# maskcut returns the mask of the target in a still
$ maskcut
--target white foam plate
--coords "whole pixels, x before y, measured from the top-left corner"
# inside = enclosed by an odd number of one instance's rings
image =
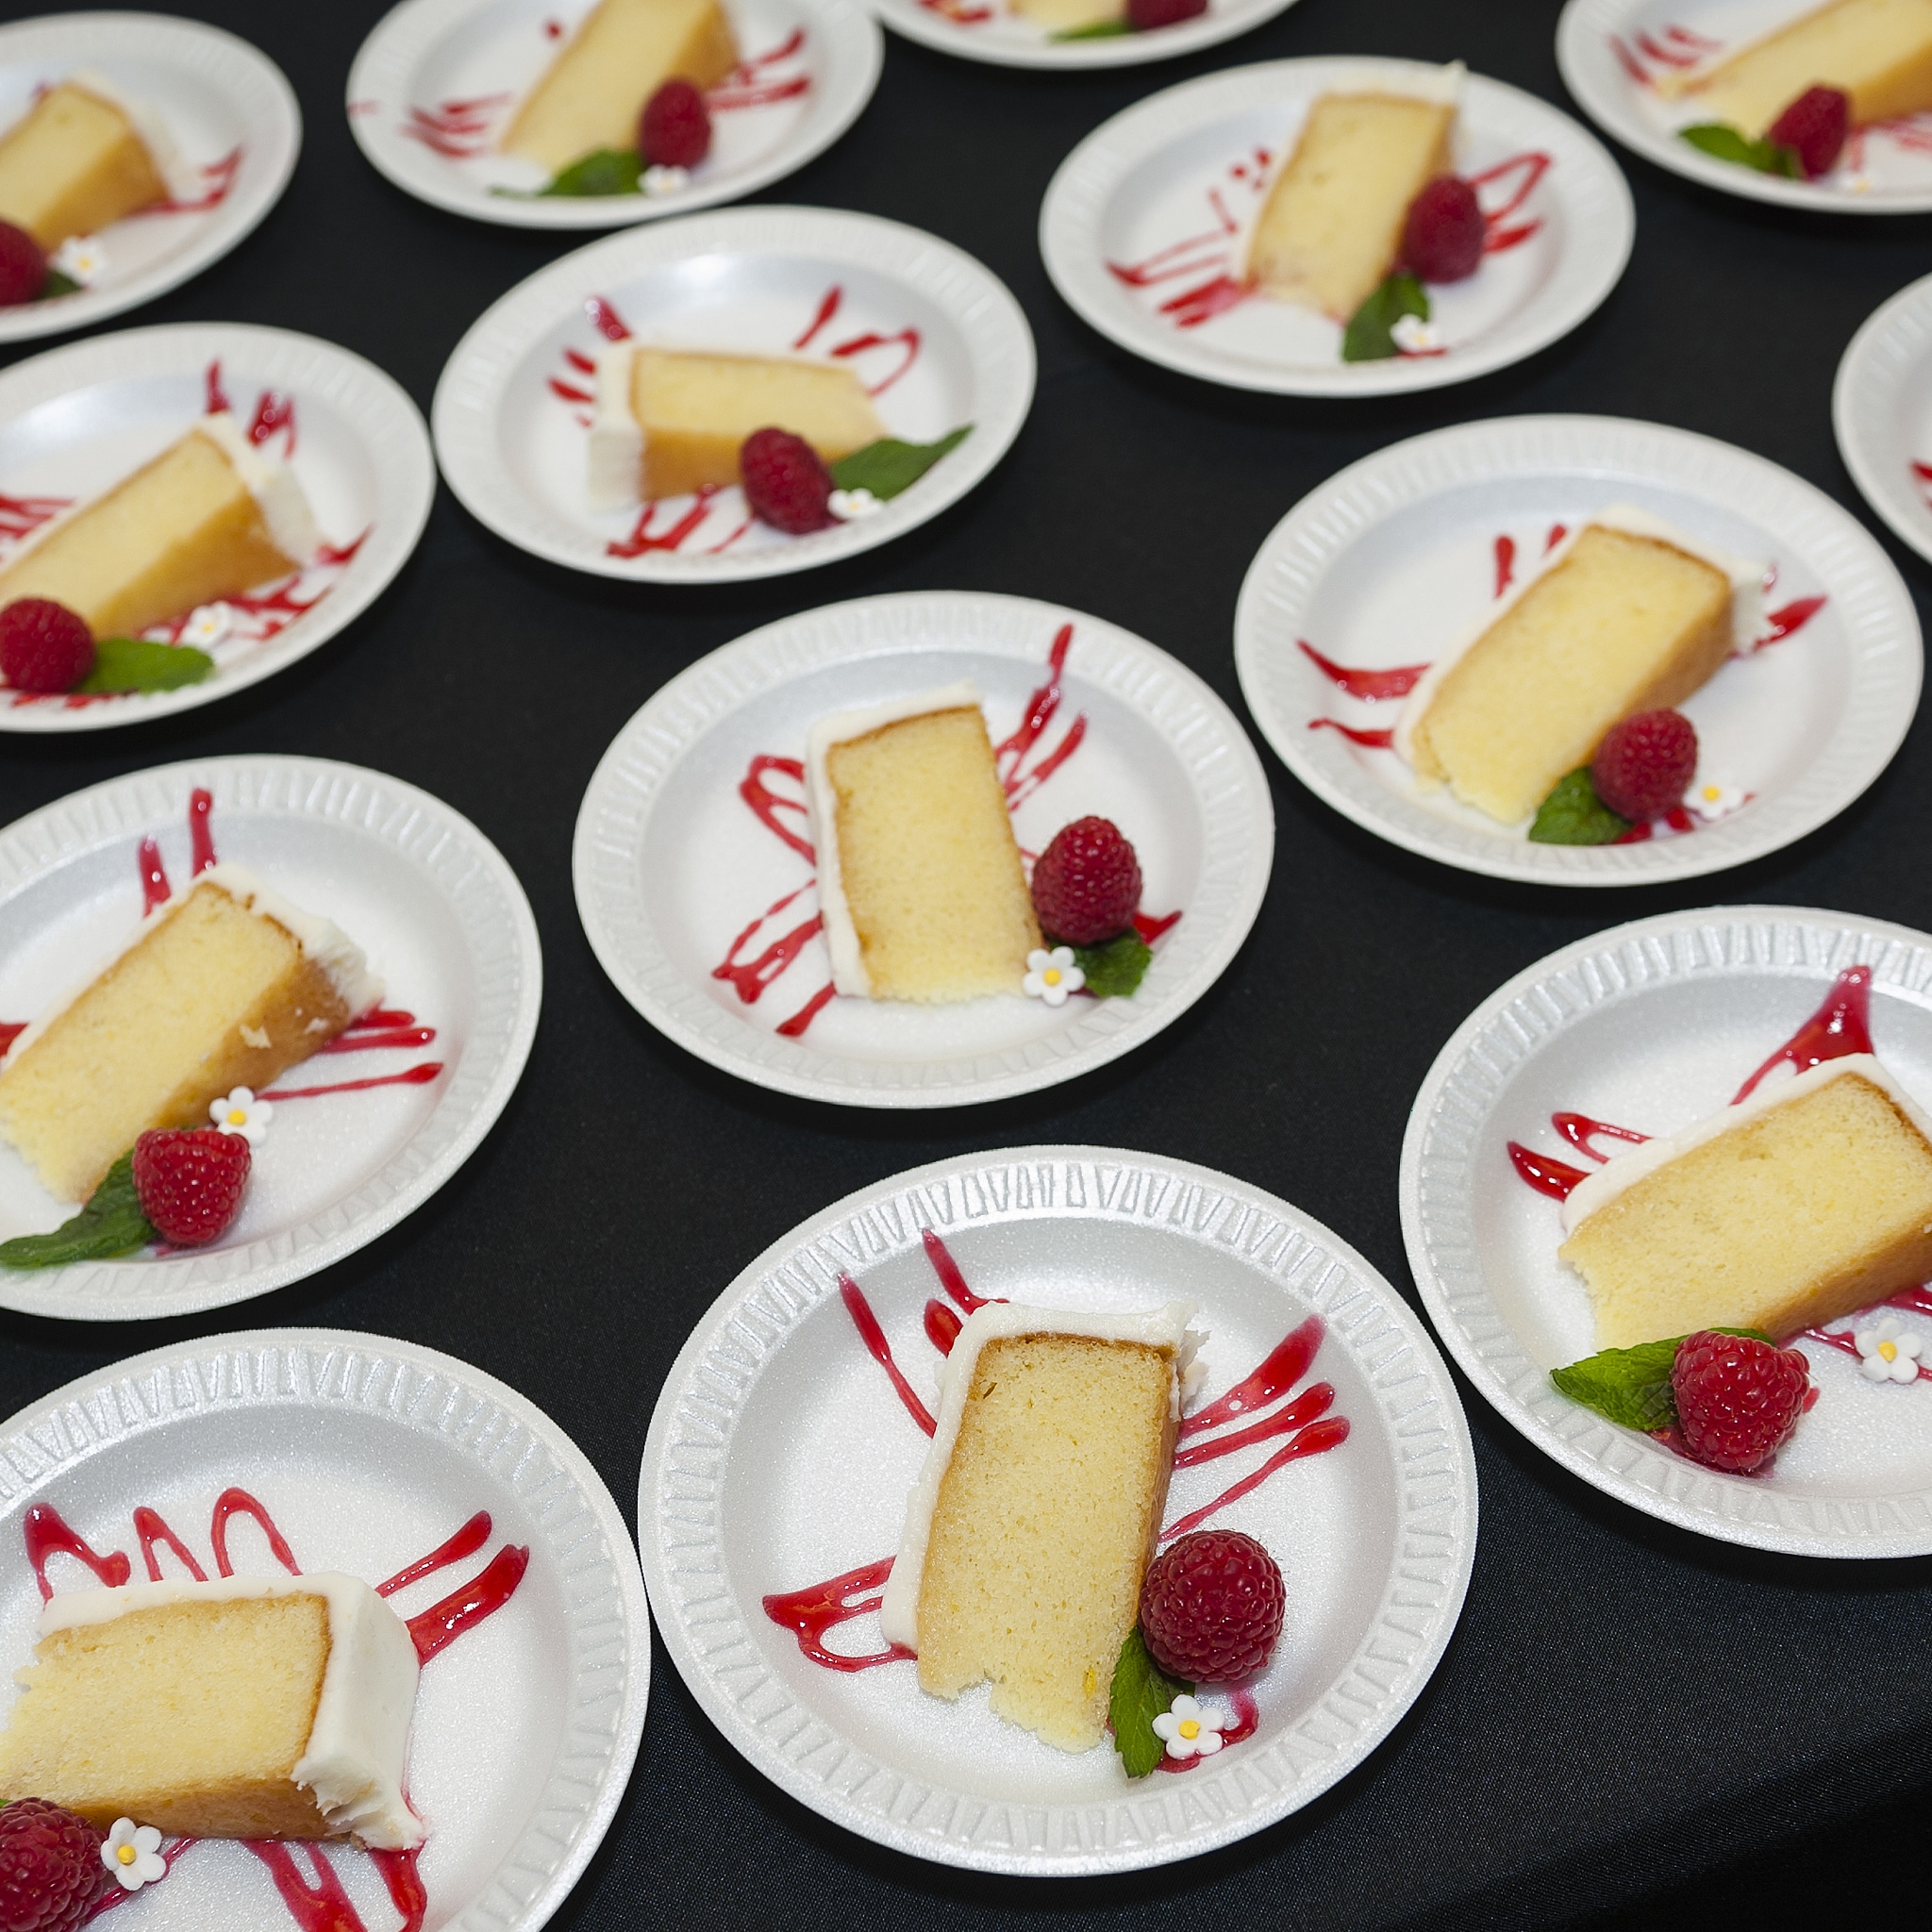
[[[1873,312],[1849,343],[1838,370],[1833,395],[1833,423],[1840,457],[1868,504],[1907,545],[1932,559],[1932,275],[1908,285]]]
[[[576,906],[594,952],[621,992],[658,1030],[698,1058],[761,1087],[836,1104],[882,1108],[956,1107],[1033,1091],[1077,1076],[1133,1050],[1182,1015],[1220,976],[1249,930],[1268,884],[1274,843],[1273,809],[1260,762],[1228,709],[1193,673],[1132,633],[1060,606],[985,593],[913,592],[829,606],[767,625],[709,655],[661,688],[620,732],[596,770],[579,810],[573,854]],[[1015,807],[1013,825],[1023,850],[1039,853],[1061,826],[1090,813],[1111,818],[1135,845],[1143,875],[1143,911],[1183,916],[1161,940],[1141,988],[1128,999],[1073,998],[1057,1008],[1013,995],[939,1006],[834,997],[797,1039],[778,1031],[830,984],[829,958],[818,935],[749,1004],[714,970],[730,956],[744,963],[818,913],[811,861],[766,828],[739,792],[756,756],[802,758],[808,726],[821,716],[971,677],[981,690],[995,743],[1016,730],[1048,675],[1049,652],[1063,625],[1073,626],[1059,709],[1023,769],[1053,757],[1080,715],[1088,721],[1076,751]],[[769,783],[797,800],[803,788],[775,774]],[[801,812],[780,819],[804,839]]]
[[[874,0],[878,16],[898,34],[948,54],[991,64],[1029,69],[1097,69],[1136,65],[1179,58],[1241,36],[1284,12],[1294,0],[1209,0],[1205,13],[1157,30],[1090,39],[1056,40],[1045,29],[1012,11],[1002,0]]]
[[[969,255],[924,232],[874,217],[822,209],[759,208],[718,212],[592,243],[537,273],[488,309],[458,344],[441,376],[431,414],[438,456],[448,484],[479,521],[524,550],[575,570],[629,580],[691,584],[745,580],[818,567],[877,546],[938,516],[987,475],[1017,435],[1032,401],[1036,352],[1023,311],[1003,284]],[[590,309],[601,301],[639,338],[671,345],[780,355],[795,347],[846,358],[874,391],[889,435],[924,443],[972,423],[968,439],[874,516],[798,538],[752,521],[736,485],[701,507],[692,496],[661,500],[644,521],[639,508],[597,513],[586,507],[586,452],[595,379],[587,366],[605,340]],[[659,544],[679,531],[675,545],[618,554],[640,531]]]
[[[1557,25],[1557,55],[1565,84],[1591,119],[1631,150],[1677,175],[1741,198],[1833,213],[1882,214],[1932,210],[1932,115],[1855,135],[1837,169],[1815,183],[1774,176],[1707,156],[1680,138],[1677,129],[1712,117],[1690,101],[1665,98],[1657,90],[1657,75],[1693,70],[1770,34],[1815,8],[1820,0],[1569,0]]]
[[[516,198],[546,183],[536,164],[493,152],[520,100],[592,5],[594,0],[405,0],[379,22],[356,57],[347,86],[350,128],[367,158],[390,180],[419,199],[470,218],[525,227],[585,230],[648,221],[741,198],[799,169],[840,138],[862,111],[876,84],[883,58],[882,34],[859,0],[732,0],[726,9],[744,62],[741,75],[712,90],[714,148],[683,186],[671,192],[591,198]]]
[[[1080,1877],[1173,1862],[1244,1838],[1307,1805],[1363,1762],[1409,1707],[1444,1651],[1462,1602],[1476,1536],[1476,1476],[1465,1421],[1444,1366],[1404,1301],[1362,1257],[1299,1209],[1227,1175],[1138,1152],[1048,1146],[969,1156],[906,1173],[840,1201],[774,1243],[724,1291],[685,1345],[658,1402],[641,1468],[638,1521],[645,1579],[660,1637],[699,1707],[752,1765],[800,1804],[883,1846],[939,1863],[1018,1875]],[[922,1228],[940,1233],[974,1291],[1058,1308],[1150,1309],[1175,1298],[1199,1303],[1208,1400],[1235,1383],[1312,1312],[1327,1324],[1308,1377],[1330,1382],[1351,1432],[1340,1447],[1290,1463],[1212,1521],[1257,1536],[1280,1562],[1289,1593],[1284,1635],[1271,1666],[1251,1684],[1259,1730],[1185,1774],[1129,1781],[1108,1746],[1070,1757],[990,1713],[983,1689],[949,1704],[921,1693],[909,1663],[844,1674],[812,1663],[759,1602],[892,1555],[927,1441],[893,1395],[834,1291],[841,1270],[856,1276],[905,1373],[929,1405],[939,1358],[922,1330],[922,1305],[941,1293],[923,1248]],[[1167,1518],[1202,1507],[1266,1461],[1266,1444],[1175,1474]],[[830,1647],[855,1656],[884,1647],[871,1615],[830,1632]]]
[[[1857,522],[1801,477],[1737,447],[1666,426],[1611,418],[1535,415],[1459,425],[1398,442],[1345,469],[1301,501],[1273,531],[1250,566],[1237,608],[1236,658],[1244,696],[1263,734],[1300,781],[1347,817],[1400,847],[1468,871],[1552,885],[1620,886],[1694,876],[1744,863],[1799,840],[1852,803],[1889,763],[1915,713],[1923,669],[1920,629],[1907,590],[1879,546]],[[1736,555],[1776,564],[1772,611],[1822,593],[1825,604],[1780,643],[1729,663],[1680,707],[1700,735],[1699,782],[1720,782],[1749,803],[1684,835],[1594,848],[1537,844],[1439,791],[1425,793],[1394,751],[1364,748],[1311,721],[1327,717],[1368,731],[1393,726],[1402,704],[1349,699],[1298,647],[1305,641],[1339,665],[1385,668],[1426,662],[1479,621],[1497,592],[1499,538],[1513,543],[1518,578],[1543,554],[1550,532],[1618,502],[1637,505]]]
[[[152,837],[176,893],[191,880],[190,798],[195,788],[208,789],[216,855],[246,866],[300,906],[332,919],[358,944],[386,985],[384,1004],[436,1030],[433,1042],[317,1056],[284,1074],[271,1091],[377,1077],[433,1061],[444,1069],[434,1080],[276,1104],[236,1222],[208,1248],[38,1270],[0,1269],[0,1307],[78,1320],[130,1320],[195,1313],[246,1299],[318,1273],[391,1227],[436,1191],[474,1151],[514,1091],[535,1033],[542,967],[534,920],[514,873],[476,827],[431,795],[390,776],[334,761],[263,755],[195,760],[136,774],[76,792],[0,830],[0,1019],[28,1022],[103,963],[137,930],[143,908],[138,846]],[[0,1142],[0,1239],[56,1227],[73,1209],[47,1193],[17,1151]]]
[[[166,692],[31,697],[0,685],[0,731],[82,732],[138,723],[205,705],[272,676],[339,633],[376,599],[414,552],[435,495],[435,465],[424,419],[405,391],[375,364],[333,344],[292,332],[244,325],[183,324],[120,332],[50,350],[0,374],[0,498],[86,504],[180,438],[207,409],[211,371],[244,428],[265,394],[294,404],[292,467],[329,545],[357,547],[347,562],[319,564],[288,587],[301,612],[236,610],[230,634],[208,647],[217,667],[204,681]],[[25,526],[0,500],[0,565],[18,553]],[[284,429],[266,442],[270,455],[283,458],[291,441]]]
[[[1140,357],[1200,378],[1249,390],[1308,395],[1364,395],[1413,391],[1465,380],[1523,359],[1571,331],[1600,305],[1620,277],[1634,237],[1634,211],[1622,175],[1602,146],[1574,121],[1534,96],[1480,75],[1467,76],[1457,121],[1457,170],[1474,177],[1519,157],[1550,157],[1519,206],[1502,214],[1533,170],[1530,162],[1478,189],[1495,239],[1532,226],[1526,239],[1491,255],[1465,283],[1431,286],[1432,319],[1445,352],[1352,364],[1341,359],[1341,325],[1317,313],[1252,294],[1201,321],[1196,309],[1168,306],[1199,291],[1240,281],[1253,226],[1309,107],[1324,92],[1397,85],[1441,71],[1423,63],[1389,59],[1300,58],[1214,73],[1159,92],[1107,121],[1070,154],[1055,175],[1040,214],[1041,250],[1058,292],[1095,329]]]
[[[98,238],[106,264],[97,278],[78,292],[50,300],[0,308],[0,344],[87,327],[141,305],[190,279],[236,247],[274,208],[292,173],[301,143],[301,117],[294,93],[278,68],[247,42],[203,23],[149,13],[104,11],[44,16],[0,26],[0,131],[11,126],[26,110],[38,90],[91,69],[160,119],[198,185],[192,201],[178,211],[139,213],[112,225]]]
[[[505,1384],[440,1352],[381,1337],[320,1329],[274,1329],[208,1338],[136,1357],[72,1382],[7,1421],[0,1508],[0,1641],[10,1668],[29,1662],[41,1599],[21,1530],[29,1505],[49,1504],[98,1552],[126,1555],[136,1581],[146,1579],[132,1512],[156,1508],[210,1576],[212,1506],[225,1489],[239,1485],[265,1506],[305,1571],[341,1570],[377,1584],[441,1544],[479,1510],[490,1512],[491,1535],[473,1556],[391,1596],[406,1620],[472,1580],[504,1546],[527,1546],[531,1560],[510,1601],[481,1624],[463,1631],[423,1670],[415,1710],[408,1778],[411,1802],[431,1830],[419,1860],[431,1925],[447,1932],[535,1932],[559,1907],[608,1829],[637,1755],[650,1684],[650,1635],[641,1584],[625,1524],[593,1467],[551,1418]],[[264,1932],[296,1925],[263,1863],[240,1844],[203,1840],[119,1910],[152,1932]],[[313,1888],[312,1857],[332,1872],[363,1924],[383,1928],[398,1917],[372,1858],[345,1846],[290,1848],[298,1873]],[[237,1574],[281,1574],[254,1519],[233,1516],[227,1533]],[[47,1577],[57,1593],[94,1585],[81,1562],[55,1555]],[[190,1574],[163,1545],[157,1552],[167,1577]]]
[[[1922,1103],[1932,1096],[1932,938],[1889,923],[1802,908],[1750,907],[1694,909],[1628,924],[1562,949],[1508,981],[1472,1013],[1442,1049],[1419,1092],[1404,1141],[1401,1208],[1409,1261],[1437,1334],[1482,1395],[1537,1448],[1606,1493],[1663,1521],[1723,1541],[1801,1555],[1843,1557],[1915,1557],[1932,1551],[1932,1385],[1873,1385],[1841,1351],[1802,1341],[1821,1397],[1767,1474],[1745,1477],[1710,1471],[1568,1400],[1548,1381],[1549,1371],[1595,1352],[1594,1324],[1583,1282],[1558,1260],[1559,1206],[1519,1179],[1506,1152],[1508,1141],[1587,1166],[1550,1128],[1551,1112],[1570,1109],[1652,1134],[1674,1131],[1717,1110],[1822,1003],[1838,974],[1857,964],[1873,967],[1872,1037],[1883,1062]],[[1927,1331],[1926,1318],[1904,1313],[1903,1326]]]

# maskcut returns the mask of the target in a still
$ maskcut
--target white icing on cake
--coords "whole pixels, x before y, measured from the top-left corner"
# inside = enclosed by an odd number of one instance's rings
[[[312,511],[291,468],[267,456],[259,445],[253,443],[229,412],[218,412],[203,417],[195,427],[218,447],[260,508],[274,541],[294,563],[307,567],[321,547],[322,540]]]
[[[980,692],[968,679],[940,689],[821,718],[809,730],[805,764],[808,831],[816,855],[818,892],[824,937],[830,957],[835,991],[843,996],[871,997],[871,983],[843,889],[836,832],[836,797],[827,772],[827,753],[832,746],[916,716],[981,704]]]
[[[189,201],[197,198],[203,188],[198,170],[187,160],[165,120],[151,105],[125,93],[95,69],[78,69],[67,77],[69,84],[92,94],[118,109],[129,121],[165,183],[171,200]]]
[[[637,342],[628,339],[604,344],[597,354],[594,415],[589,437],[587,458],[587,499],[591,511],[605,511],[629,508],[640,502],[644,437],[632,405],[633,370]]]
[[[1932,1122],[1876,1058],[1870,1055],[1850,1055],[1821,1063],[1791,1078],[1780,1078],[1774,1070],[1743,1101],[1727,1107],[1678,1131],[1629,1146],[1575,1186],[1562,1206],[1561,1225],[1566,1238],[1588,1218],[1663,1165],[1777,1106],[1802,1097],[1840,1077],[1856,1074],[1882,1090],[1925,1140],[1932,1143]]]
[[[1392,74],[1387,64],[1341,61],[1333,64],[1323,87],[1323,95],[1377,93],[1416,99],[1441,106],[1459,107],[1467,74],[1466,64],[1459,60],[1414,74]]]
[[[908,1497],[901,1544],[883,1594],[879,1624],[888,1641],[917,1651],[917,1607],[933,1517],[942,1478],[953,1454],[980,1351],[994,1340],[1035,1334],[1069,1335],[1171,1349],[1176,1370],[1172,1413],[1177,1422],[1184,1402],[1195,1392],[1204,1372],[1194,1359],[1207,1336],[1187,1326],[1199,1306],[1191,1302],[1171,1303],[1157,1310],[1134,1313],[1046,1309],[1006,1302],[989,1302],[967,1318],[940,1372],[937,1425],[924,1463]]]
[[[1541,558],[1536,568],[1491,606],[1481,617],[1434,660],[1409,694],[1395,725],[1394,749],[1407,763],[1414,764],[1414,735],[1442,682],[1463,657],[1546,575],[1563,561],[1586,529],[1595,526],[1661,541],[1705,561],[1726,575],[1732,586],[1731,612],[1734,648],[1748,652],[1760,634],[1764,619],[1764,563],[1742,558],[1691,535],[1662,517],[1631,505],[1616,503],[1593,513]]]
[[[426,1834],[406,1801],[403,1783],[419,1666],[415,1646],[405,1624],[365,1581],[343,1574],[325,1572],[298,1576],[217,1578],[206,1582],[166,1581],[60,1593],[45,1604],[37,1628],[40,1639],[64,1629],[108,1623],[131,1612],[181,1603],[302,1595],[321,1596],[328,1607],[329,1649],[314,1719],[304,1754],[292,1769],[293,1782],[312,1792],[331,1830],[370,1846],[399,1850],[422,1843]]]

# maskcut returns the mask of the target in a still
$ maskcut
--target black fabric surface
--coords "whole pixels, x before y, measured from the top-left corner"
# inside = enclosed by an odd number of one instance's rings
[[[1410,1099],[1444,1038],[1496,984],[1554,948],[1624,919],[1713,900],[1823,906],[1932,927],[1932,731],[1922,717],[1890,769],[1840,820],[1774,859],[1675,890],[1573,894],[1502,886],[1411,858],[1357,831],[1304,793],[1265,749],[1279,827],[1274,881],[1252,940],[1217,988],[1157,1042],[1085,1082],[982,1110],[878,1115],[795,1104],[732,1082],[663,1042],[616,994],[592,960],[572,905],[568,850],[579,796],[616,726],[674,673],[758,623],[848,596],[911,588],[981,589],[1053,598],[1130,626],[1180,657],[1241,712],[1229,640],[1241,575],[1274,522],[1334,470],[1403,436],[1485,415],[1572,410],[1656,419],[1726,439],[1792,467],[1877,530],[1924,608],[1932,576],[1865,512],[1834,450],[1828,408],[1834,366],[1857,325],[1932,258],[1932,219],[1810,219],[1707,193],[1617,151],[1639,207],[1635,258],[1604,308],[1569,339],[1515,370],[1412,399],[1328,405],[1226,391],[1145,367],[1086,331],[1054,297],[1036,252],[1037,208],[1056,164],[1102,119],[1190,75],[1280,56],[1371,52],[1468,63],[1571,108],[1554,64],[1555,0],[1305,0],[1269,26],[1190,61],[1065,79],[973,65],[888,37],[884,80],[858,125],[829,154],[761,199],[868,210],[928,228],[974,253],[1015,291],[1039,339],[1040,394],[1018,445],[974,496],[913,536],[842,567],[741,587],[671,593],[555,571],[484,534],[442,490],[420,551],[382,600],[342,636],[267,685],[155,727],[0,743],[0,823],[100,779],[194,755],[274,751],[338,758],[402,775],[470,815],[508,857],[532,900],[545,950],[546,1003],[530,1066],[502,1122],[449,1187],[384,1240],[313,1281],[192,1324],[71,1325],[0,1317],[0,1413],[175,1335],[306,1322],[398,1335],[453,1352],[525,1391],[575,1436],[628,1513],[652,1402],[689,1328],[747,1258],[839,1194],[923,1160],[1037,1140],[1138,1145],[1242,1175],[1327,1221],[1411,1294],[1397,1222],[1396,1158]],[[822,1823],[766,1786],[699,1716],[659,1655],[640,1765],[614,1828],[557,1924],[974,1929],[1017,1919],[1109,1929],[1187,1920],[1323,1927],[1771,1922],[1849,1883],[1848,1924],[1902,1914],[1932,1761],[1932,1679],[1923,1668],[1932,1565],[1775,1561],[1675,1533],[1603,1499],[1535,1453],[1465,1389],[1481,1474],[1481,1537],[1462,1625],[1420,1704],[1369,1764],[1319,1804],[1223,1855],[1111,1883],[1013,1884],[897,1858]],[[233,319],[305,329],[373,358],[424,406],[457,339],[486,305],[573,242],[447,217],[388,186],[354,149],[342,108],[348,65],[383,0],[209,0],[192,9],[260,44],[294,81],[308,124],[299,172],[264,227],[221,264],[124,324]]]

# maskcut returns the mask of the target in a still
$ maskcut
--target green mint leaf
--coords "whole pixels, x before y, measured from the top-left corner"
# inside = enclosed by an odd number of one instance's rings
[[[1085,990],[1098,997],[1125,997],[1135,992],[1153,957],[1150,946],[1132,929],[1098,946],[1074,948],[1075,960],[1085,976]]]
[[[850,491],[863,488],[883,502],[902,492],[969,436],[974,425],[968,424],[930,444],[913,444],[894,439],[881,439],[848,455],[828,467],[835,488]]]
[[[1164,1741],[1153,1731],[1153,1720],[1169,1709],[1176,1696],[1192,1693],[1194,1685],[1167,1676],[1152,1659],[1137,1623],[1124,1641],[1111,1684],[1108,1714],[1115,1746],[1129,1777],[1143,1777],[1155,1770],[1165,1753]]]
[[[1804,178],[1802,165],[1794,150],[1766,138],[1752,139],[1726,123],[1698,124],[1679,130],[1680,137],[1692,146],[1723,161],[1750,168],[1754,171],[1794,178]]]
[[[1052,42],[1070,42],[1114,37],[1128,34],[1135,30],[1128,22],[1123,19],[1109,19],[1091,23],[1085,25],[1056,32],[1048,36]]]
[[[1431,313],[1429,300],[1417,277],[1399,272],[1390,276],[1366,299],[1345,327],[1341,349],[1342,360],[1350,362],[1394,358],[1400,352],[1391,331],[1401,317],[1411,314],[1425,322]]]
[[[50,1233],[19,1237],[0,1244],[0,1266],[22,1268],[49,1267],[127,1255],[158,1238],[141,1209],[131,1172],[132,1151],[115,1162],[79,1213]]]
[[[1575,845],[1595,845],[1612,842],[1630,828],[1630,822],[1611,811],[1599,798],[1588,766],[1574,771],[1561,779],[1539,810],[1527,835],[1531,841]]]
[[[542,189],[527,192],[497,187],[491,192],[508,198],[581,198],[639,194],[644,162],[635,150],[599,149],[587,154],[561,171]]]
[[[1685,1336],[1623,1349],[1608,1349],[1551,1373],[1551,1379],[1559,1391],[1615,1424],[1648,1432],[1665,1428],[1677,1420],[1670,1377],[1675,1355]],[[1756,1329],[1719,1327],[1714,1332],[1768,1341],[1772,1338]]]
[[[46,300],[80,291],[82,285],[60,270],[50,268],[38,299]]]
[[[97,641],[93,667],[76,689],[79,692],[108,692],[163,691],[200,682],[212,673],[215,661],[208,654],[194,648],[125,637],[110,637]]]

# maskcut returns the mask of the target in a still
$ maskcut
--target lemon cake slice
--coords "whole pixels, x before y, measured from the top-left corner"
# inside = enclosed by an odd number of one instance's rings
[[[0,574],[0,607],[24,596],[51,598],[80,614],[96,638],[140,632],[219,598],[238,595],[303,568],[314,558],[321,538],[300,484],[287,466],[264,455],[226,414],[213,414],[112,489],[51,523]]]
[[[1400,90],[1381,81],[1365,91],[1324,92],[1310,108],[1291,154],[1271,188],[1249,242],[1245,276],[1268,295],[1347,321],[1396,265],[1409,203],[1430,179],[1454,170],[1452,140],[1464,69],[1458,63]]]
[[[1600,1346],[1628,1346],[1717,1324],[1757,1328],[1778,1339],[1876,1303],[1894,1291],[1932,1277],[1932,1124],[1873,1056],[1857,1055],[1827,1061],[1788,1080],[1767,1082],[1743,1101],[1673,1135],[1652,1140],[1618,1155],[1576,1187],[1564,1204],[1562,1258],[1583,1275],[1594,1307]]]
[[[65,1806],[104,1829],[124,1816],[185,1838],[354,1839],[364,1845],[401,1850],[425,1837],[402,1790],[419,1664],[409,1631],[374,1589],[353,1575],[323,1573],[301,1576],[151,1583],[62,1593],[47,1602],[39,1623],[34,1662],[16,1674],[22,1688],[0,1739],[0,1803],[33,1794]]]
[[[0,218],[25,230],[50,253],[72,236],[95,233],[138,209],[163,199],[185,186],[178,153],[158,120],[92,73],[79,73],[44,92],[0,140]]]
[[[824,932],[839,993],[937,1004],[1021,990],[1028,954],[1042,943],[977,690],[964,681],[934,691],[819,720],[808,737],[806,788]]]
[[[51,1192],[65,1200],[85,1201],[109,1168],[146,1129],[207,1125],[208,1104],[237,1086],[264,1089],[285,1069],[308,1058],[381,997],[382,982],[370,974],[361,951],[331,923],[295,906],[238,865],[223,863],[206,871],[86,985],[19,1036],[0,1065],[0,1134],[23,1153]]]
[[[636,148],[640,115],[648,99],[665,80],[680,76],[705,91],[725,78],[741,58],[730,24],[715,0],[599,0],[520,106],[500,143],[501,151],[530,160],[553,175],[594,150]]]
[[[1012,12],[1051,34],[1063,33],[1107,22],[1126,20],[1125,0],[1009,0]]]
[[[908,1505],[903,1539],[879,1612],[887,1641],[916,1650],[921,1688],[948,1700],[989,1679],[992,1710],[1062,1750],[1083,1753],[1102,1740],[1118,1654],[1138,1615],[1141,1579],[1158,1540],[1184,1395],[1201,1338],[1187,1328],[1195,1305],[1179,1302],[1147,1314],[1084,1313],[990,1302],[966,1321],[941,1372],[941,1402],[933,1441]]]
[[[1676,705],[1702,686],[1736,649],[1748,649],[1761,624],[1763,566],[1733,558],[1641,509],[1619,505],[1598,512],[1551,552],[1540,569],[1492,610],[1466,639],[1439,656],[1405,703],[1393,745],[1426,783],[1447,783],[1457,798],[1508,825],[1531,817],[1561,777],[1590,761],[1605,733],[1625,715]]]
[[[1849,95],[1851,123],[1862,125],[1932,108],[1932,0],[1833,0],[1701,72],[1660,78],[1659,90],[1695,104],[1699,118],[1726,122],[1756,137],[1763,134],[1791,102],[1812,86],[1830,86]]]
[[[626,341],[608,345],[599,358],[596,412],[589,442],[589,494],[592,508],[608,509],[739,482],[739,452],[745,439],[761,427],[780,427],[805,439],[828,465],[888,434],[862,383],[847,364],[827,360],[655,348]]]

